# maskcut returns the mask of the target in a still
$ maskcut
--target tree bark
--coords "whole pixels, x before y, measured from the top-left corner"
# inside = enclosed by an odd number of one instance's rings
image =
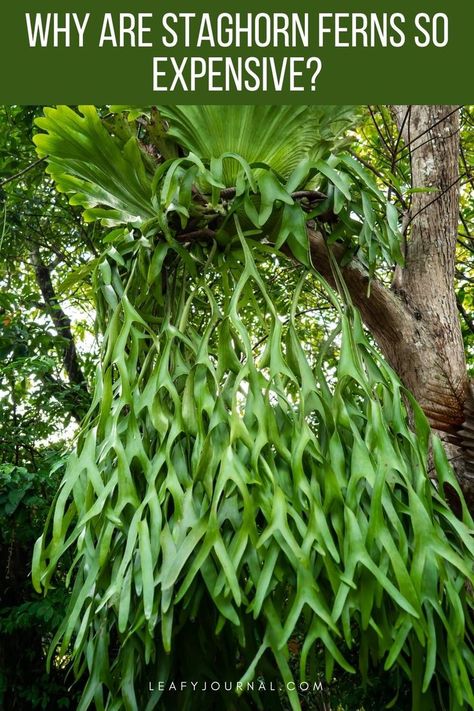
[[[369,297],[367,293],[368,275],[356,258],[342,270],[353,300],[387,360],[414,395],[426,414],[433,429],[439,433],[448,433],[455,446],[450,455],[470,508],[474,509],[474,480],[471,473],[474,454],[469,452],[469,445],[473,440],[474,427],[464,349],[454,287],[455,255],[458,225],[459,197],[459,113],[454,106],[399,106],[392,108],[410,156],[413,187],[434,188],[433,192],[415,193],[409,214],[404,267],[398,268],[391,289],[376,281],[372,282]],[[331,282],[332,276],[326,245],[319,232],[308,230],[314,266]],[[336,248],[335,257],[341,257],[342,248]]]
[[[410,150],[413,186],[436,188],[436,193],[414,193],[410,217],[411,228],[406,250],[406,263],[396,287],[401,298],[405,299],[418,314],[431,343],[431,350],[424,350],[422,367],[405,367],[407,379],[412,390],[416,389],[421,404],[436,429],[450,432],[462,425],[468,383],[464,350],[454,287],[455,259],[459,212],[459,113],[454,106],[398,106],[393,108],[400,128],[403,124],[402,135]]]

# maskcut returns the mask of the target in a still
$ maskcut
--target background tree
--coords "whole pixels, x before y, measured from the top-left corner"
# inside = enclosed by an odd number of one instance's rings
[[[469,225],[472,218],[472,119],[467,109],[462,113],[466,130],[461,134],[458,106],[395,106],[393,110],[396,128],[385,110],[371,116],[377,133],[376,144],[377,166],[369,165],[383,183],[388,185],[389,194],[396,196],[403,215],[404,265],[392,266],[393,278],[389,288],[379,280],[372,280],[369,295],[364,285],[370,276],[359,261],[351,262],[343,271],[354,301],[359,307],[366,323],[385,356],[417,399],[435,430],[459,435],[452,440],[458,445],[464,440],[464,449],[453,448],[452,459],[468,500],[472,507],[472,406],[462,329],[468,346],[472,347],[472,321],[468,312],[472,306],[472,291],[469,287],[472,271],[472,238]],[[325,255],[324,240],[320,234],[312,233],[311,238],[314,262],[325,276],[330,277],[330,269]],[[463,284],[456,297],[455,277]],[[458,434],[464,422],[466,428]]]
[[[78,696],[66,678],[67,665],[58,663],[48,676],[45,665],[45,656],[53,634],[64,615],[69,593],[62,587],[45,600],[32,590],[29,560],[33,544],[40,533],[63,472],[63,458],[77,424],[86,409],[89,396],[85,380],[90,380],[95,361],[88,286],[80,282],[68,289],[66,280],[92,258],[84,248],[88,236],[77,211],[57,195],[35,154],[32,142],[34,118],[41,113],[41,107],[1,107],[0,112],[0,186],[2,222],[0,233],[0,394],[0,560],[3,573],[0,588],[0,707],[21,710],[39,708],[75,708]],[[73,315],[74,327],[70,326],[66,311]],[[76,351],[75,340],[81,343],[80,353]],[[87,348],[82,339],[87,334]]]

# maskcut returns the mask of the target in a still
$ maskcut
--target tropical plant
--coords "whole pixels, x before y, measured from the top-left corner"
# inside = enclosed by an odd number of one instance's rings
[[[292,708],[301,708],[289,660],[289,642],[297,635],[302,642],[298,674],[302,680],[317,676],[315,644],[324,645],[324,675],[329,683],[335,664],[352,673],[347,657],[358,637],[358,666],[365,679],[374,661],[396,668],[411,681],[413,709],[474,707],[470,678],[474,670],[470,636],[472,632],[472,521],[440,441],[432,435],[424,413],[367,338],[330,245],[345,246],[347,261],[356,252],[371,276],[383,260],[403,264],[398,213],[363,166],[345,151],[340,129],[354,117],[349,108],[227,107],[163,107],[160,112],[136,112],[137,123],[100,116],[94,107],[46,109],[35,142],[59,190],[85,209],[84,218],[110,228],[93,273],[98,325],[104,336],[92,405],[85,419],[44,532],[34,548],[33,579],[37,591],[51,589],[58,565],[69,550],[74,556],[67,578],[73,586],[68,610],[50,649],[72,655],[75,675],[87,677],[79,710],[175,708],[176,699],[159,686],[150,695],[149,680],[217,679],[250,682],[258,673],[282,679]],[[309,308],[317,312],[322,300],[333,309],[334,329],[314,353],[307,349],[298,318]],[[313,268],[306,227],[316,220],[325,240],[336,291]],[[275,293],[268,276],[275,263],[283,267],[285,288]],[[458,519],[447,504],[444,483],[457,493],[462,508]],[[439,484],[434,487],[427,473],[430,444]],[[183,709],[207,699],[183,694]],[[237,703],[264,707],[257,693]],[[220,707],[236,708],[236,698],[225,694]],[[148,140],[137,141],[135,126]]]

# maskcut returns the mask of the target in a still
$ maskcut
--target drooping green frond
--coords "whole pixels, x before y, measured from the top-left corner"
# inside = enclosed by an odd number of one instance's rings
[[[35,585],[48,588],[62,552],[75,547],[73,598],[59,634],[62,655],[74,643],[75,670],[89,669],[81,711],[98,695],[109,708],[142,709],[147,678],[164,678],[167,654],[171,653],[171,678],[179,673],[178,634],[210,611],[213,624],[245,663],[238,675],[252,680],[260,657],[271,655],[283,678],[291,679],[287,643],[297,633],[303,640],[301,675],[318,640],[326,649],[325,677],[330,680],[334,662],[353,672],[343,650],[350,649],[356,628],[376,659],[399,665],[413,675],[416,709],[434,708],[433,673],[440,674],[452,685],[451,710],[474,702],[466,681],[473,666],[464,652],[450,658],[455,647],[463,649],[468,606],[465,582],[471,576],[467,559],[474,551],[467,526],[457,521],[426,475],[429,427],[415,404],[416,432],[409,431],[400,383],[366,341],[358,317],[344,310],[326,284],[319,282],[338,311],[342,340],[336,380],[331,386],[306,357],[295,314],[306,307],[302,295],[312,276],[302,271],[287,323],[267,292],[258,264],[268,257],[263,245],[238,232],[236,241],[227,253],[195,246],[190,250],[196,272],[159,238],[148,244],[123,236],[113,245],[125,261],[125,268],[111,255],[97,273],[96,288],[108,325],[91,418],[70,461],[49,528],[38,545],[34,569]],[[249,305],[265,335],[260,347],[247,313]],[[457,487],[447,464],[437,461],[442,477]],[[368,676],[369,661],[361,648],[360,668]],[[241,632],[251,627],[253,639],[247,646]],[[300,709],[296,693],[289,693],[293,709]],[[411,655],[414,646],[423,661]]]
[[[358,667],[367,680],[372,661],[396,666],[412,681],[413,709],[431,711],[441,699],[450,711],[474,707],[470,678],[474,671],[472,647],[472,522],[464,506],[462,522],[452,514],[444,496],[443,482],[460,491],[438,439],[433,440],[434,463],[442,486],[436,489],[427,475],[430,429],[423,413],[364,335],[359,316],[348,299],[337,266],[333,265],[339,296],[311,269],[305,219],[329,207],[342,218],[333,239],[358,234],[362,248],[378,235],[396,241],[397,216],[359,166],[345,156],[300,162],[285,181],[270,168],[252,168],[246,158],[235,155],[235,190],[225,193],[222,159],[195,154],[158,164],[144,203],[151,211],[126,210],[127,194],[135,195],[143,179],[135,147],[123,186],[115,186],[116,169],[111,160],[127,161],[113,137],[100,129],[95,116],[75,119],[66,112],[67,130],[57,125],[58,113],[44,120],[52,176],[77,202],[113,208],[122,226],[111,232],[94,276],[98,318],[105,335],[93,402],[44,533],[34,551],[33,580],[37,590],[50,588],[66,551],[73,551],[71,604],[52,646],[72,655],[76,676],[87,675],[80,711],[92,705],[110,711],[175,708],[173,696],[148,692],[148,680],[184,678],[190,649],[198,677],[249,681],[266,668],[287,683],[294,680],[288,643],[296,635],[303,643],[298,662],[301,679],[315,670],[315,645],[324,648],[324,664],[316,671],[330,681],[335,664],[353,673],[347,654],[359,636]],[[319,352],[310,354],[298,321],[315,289],[332,305],[336,328],[330,337],[319,339]],[[268,271],[276,261],[283,271],[288,265],[278,248],[285,242],[300,262],[282,300],[269,286]],[[295,191],[316,173],[329,189],[323,205],[305,210]],[[338,363],[329,378],[324,367],[329,350]],[[301,709],[298,694],[287,687],[293,711]],[[223,695],[221,708],[240,703]],[[79,143],[87,145],[86,157],[80,158]],[[73,197],[76,178],[83,193]]]

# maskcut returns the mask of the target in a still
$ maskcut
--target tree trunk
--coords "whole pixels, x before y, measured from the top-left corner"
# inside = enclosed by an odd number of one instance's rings
[[[80,424],[90,405],[90,397],[88,392],[86,379],[81,366],[71,328],[71,321],[60,305],[54,289],[51,277],[50,268],[43,262],[38,248],[34,246],[31,250],[31,258],[35,273],[36,280],[44,300],[45,310],[50,317],[62,342],[59,347],[62,356],[63,366],[69,380],[69,385],[56,378],[50,373],[44,373],[42,377],[44,384],[63,402],[66,409],[76,420]]]
[[[474,480],[471,473],[474,454],[468,451],[474,436],[470,421],[473,415],[468,395],[469,387],[462,336],[454,288],[455,255],[459,214],[459,113],[454,106],[399,106],[392,108],[410,156],[413,187],[434,188],[432,192],[415,193],[410,212],[406,217],[408,225],[405,249],[405,266],[397,269],[391,290],[376,281],[371,285],[371,296],[367,296],[368,274],[356,259],[342,270],[352,297],[385,357],[417,399],[435,431],[449,434],[454,445],[449,453],[470,508],[474,510]],[[313,262],[323,275],[331,280],[331,272],[324,241],[318,233],[309,231]]]

